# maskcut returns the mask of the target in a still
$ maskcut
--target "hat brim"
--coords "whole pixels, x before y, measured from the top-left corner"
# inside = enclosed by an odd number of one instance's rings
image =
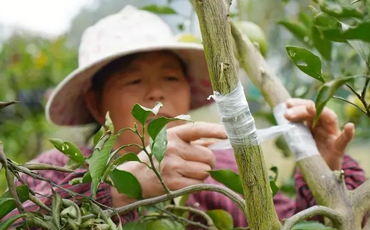
[[[53,91],[46,105],[46,117],[48,121],[61,126],[72,126],[88,124],[94,122],[85,102],[85,94],[91,85],[91,79],[94,74],[104,66],[115,59],[127,55],[142,52],[161,50],[171,50],[177,54],[186,64],[190,83],[191,95],[191,110],[197,109],[213,102],[207,99],[212,93],[212,89],[209,77],[208,70],[203,48],[203,45],[194,43],[174,42],[165,44],[151,44],[147,46],[137,47],[113,54],[83,67],[78,68],[67,76]]]

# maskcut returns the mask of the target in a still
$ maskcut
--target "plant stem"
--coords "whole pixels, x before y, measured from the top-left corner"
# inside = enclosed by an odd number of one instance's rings
[[[53,165],[41,163],[27,163],[22,166],[31,170],[51,170],[63,172],[70,173],[74,172],[75,171],[67,168],[66,168]]]
[[[208,220],[207,222],[207,226],[202,224],[198,222],[190,221],[186,218],[179,216],[176,215],[166,210],[160,209],[163,212],[175,219],[184,223],[188,225],[189,224],[196,226],[201,227],[205,229],[212,230],[218,230],[213,223],[212,218],[211,220],[211,224],[208,223]],[[199,211],[198,209],[197,211]],[[193,223],[190,223],[191,222]]]
[[[210,227],[214,227],[214,223],[212,219],[204,212],[198,209],[193,208],[191,207],[179,206],[171,205],[167,205],[165,208],[165,209],[178,210],[191,212],[198,215],[202,217],[206,220],[208,226]]]
[[[318,215],[327,217],[328,218],[333,221],[334,227],[336,227],[342,225],[342,224],[344,217],[336,211],[327,207],[321,206],[313,206],[296,214],[293,216],[285,220],[284,224],[281,230],[288,230],[292,229],[294,225],[301,221]]]
[[[354,106],[360,110],[362,112],[367,115],[367,112],[357,105],[351,102],[344,98],[337,96],[333,96],[334,99],[338,99],[346,102],[347,103],[348,103]]]
[[[204,49],[213,90],[219,94],[224,96],[235,90],[240,83],[238,77],[237,64],[234,57],[234,51],[230,29],[229,6],[225,0],[192,0],[197,13],[202,34]],[[242,139],[241,143],[231,142],[237,164],[244,192],[244,196],[247,201],[244,213],[248,221],[250,227],[255,230],[270,229],[280,229],[281,225],[274,207],[272,195],[266,167],[261,147],[255,140],[257,134],[254,132]],[[229,132],[236,136],[244,136],[246,129],[237,129],[239,121],[242,116],[246,116],[246,112],[237,115],[229,114],[221,118],[223,123],[236,128],[228,128]],[[251,124],[251,130],[255,129],[254,124]]]
[[[191,225],[204,229],[211,230],[213,229],[211,229],[205,225],[201,224],[202,223],[192,221],[182,217],[174,215],[171,213],[169,213],[164,210],[161,210],[164,212],[168,214],[169,216],[164,215],[146,216],[144,218],[145,220],[149,220],[154,219],[154,220],[161,219],[167,219],[171,218],[178,222],[184,223],[186,225]]]
[[[110,213],[110,217],[116,214],[116,213],[120,214],[124,214],[139,207],[146,206],[166,201],[173,199],[177,197],[201,191],[212,191],[220,193],[226,196],[234,202],[235,202],[241,211],[245,210],[245,203],[244,199],[239,196],[238,194],[227,188],[223,186],[218,185],[202,184],[197,184],[199,185],[194,185],[186,187],[182,189],[171,192],[171,194],[164,194],[164,195],[148,199],[138,201],[133,203],[116,209]],[[84,217],[84,219],[92,217],[88,215]]]
[[[151,166],[150,168],[152,169],[158,178],[160,182],[165,190],[167,194],[171,194],[171,191],[166,184],[165,184],[163,179],[159,172],[155,166],[153,159],[153,154],[150,154],[144,146],[145,146],[144,137],[145,130],[143,128],[143,135],[142,135],[136,130],[136,134],[140,137],[142,144],[142,149],[146,154],[150,162]]]
[[[14,101],[4,102],[0,101],[0,109],[1,109],[13,104],[18,103],[18,101]]]
[[[26,168],[25,167],[16,165],[10,161],[8,161],[9,164],[12,168],[12,170],[20,172],[25,174],[36,179],[47,182],[52,186],[56,187],[66,192],[70,195],[74,197],[80,196],[92,202],[97,205],[110,209],[112,208],[100,203],[95,200],[90,198],[90,197],[80,194],[76,193],[57,184],[56,184],[49,179],[47,179],[35,173],[34,173]]]
[[[356,91],[352,86],[347,83],[345,85],[360,99],[361,101],[361,95],[358,93]]]

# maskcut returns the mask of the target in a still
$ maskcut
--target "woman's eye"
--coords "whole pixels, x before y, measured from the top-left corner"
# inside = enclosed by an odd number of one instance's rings
[[[128,85],[132,85],[139,84],[141,81],[141,79],[137,79],[127,82]]]
[[[174,76],[169,76],[165,77],[165,80],[170,81],[177,81],[180,79],[178,77]]]

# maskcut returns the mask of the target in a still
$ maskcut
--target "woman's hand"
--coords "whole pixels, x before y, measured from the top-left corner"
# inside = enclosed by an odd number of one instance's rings
[[[333,111],[326,107],[324,108],[318,121],[315,127],[312,128],[316,111],[314,102],[310,100],[294,98],[287,101],[287,110],[285,114],[286,119],[293,121],[303,121],[310,129],[316,142],[318,149],[328,165],[333,170],[341,170],[345,150],[348,144],[352,140],[355,130],[353,123],[347,123],[344,127],[342,132],[338,126],[338,120],[337,116]]]
[[[170,190],[177,190],[191,185],[200,184],[209,176],[208,170],[211,170],[215,165],[215,157],[212,151],[205,146],[213,142],[199,140],[205,138],[227,139],[225,128],[220,124],[199,122],[192,124],[187,124],[167,129],[167,135],[168,143],[165,157],[161,163],[161,175],[165,183]],[[164,194],[165,190],[157,177],[152,170],[148,169],[145,165],[138,162],[129,162],[119,166],[119,169],[131,172],[137,178],[141,185],[143,198],[148,198],[158,196]],[[123,199],[121,195],[113,188],[113,202],[116,207],[124,205],[133,201],[129,199]],[[145,152],[138,153],[140,160],[150,165],[149,160]],[[153,156],[157,170],[158,164]]]

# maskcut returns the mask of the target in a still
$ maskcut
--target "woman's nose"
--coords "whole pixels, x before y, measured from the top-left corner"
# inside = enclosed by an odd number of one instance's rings
[[[156,101],[160,101],[164,100],[164,93],[163,89],[160,85],[156,84],[152,84],[149,89],[149,91],[147,97],[149,100]]]

